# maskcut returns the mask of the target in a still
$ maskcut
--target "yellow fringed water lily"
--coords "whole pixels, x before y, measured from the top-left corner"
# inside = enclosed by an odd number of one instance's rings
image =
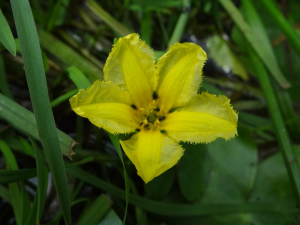
[[[237,135],[237,114],[233,109],[228,98],[207,93],[197,94],[202,78],[202,69],[207,58],[206,53],[198,45],[191,43],[177,43],[170,47],[170,50],[155,63],[153,50],[142,41],[137,34],[131,34],[118,40],[108,58],[104,70],[104,81],[97,81],[87,90],[82,90],[70,99],[72,109],[79,115],[89,119],[91,123],[114,134],[134,133],[130,140],[120,141],[123,150],[136,167],[139,176],[147,183],[176,164],[185,151],[178,142],[203,143],[208,143],[219,137],[229,140]]]

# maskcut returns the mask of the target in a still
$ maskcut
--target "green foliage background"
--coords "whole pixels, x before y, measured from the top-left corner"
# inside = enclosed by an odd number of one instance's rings
[[[15,0],[7,1],[1,0],[0,6],[0,224],[89,224],[94,225],[143,224],[268,225],[295,225],[300,223],[300,129],[299,125],[300,83],[300,25],[300,4],[298,0],[242,0],[238,1],[224,0],[85,0],[81,1],[59,0]],[[217,94],[223,94],[231,98],[233,107],[239,111],[238,137],[228,142],[220,139],[207,145],[202,144],[194,145],[183,143],[185,154],[177,165],[146,185],[137,175],[135,167],[123,153],[118,143],[118,137],[108,134],[72,112],[68,100],[81,88],[88,88],[92,82],[103,77],[103,66],[116,38],[124,36],[133,32],[140,33],[143,40],[154,49],[158,60],[174,42],[193,42],[200,45],[208,54],[209,59],[205,66],[203,83],[199,90]]]

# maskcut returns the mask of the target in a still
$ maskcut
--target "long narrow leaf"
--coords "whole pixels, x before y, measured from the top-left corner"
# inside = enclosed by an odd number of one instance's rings
[[[0,8],[0,41],[9,52],[15,56],[16,54],[16,47],[14,39],[12,33],[8,24]]]
[[[36,174],[37,174],[35,169],[23,169],[21,170],[16,169],[12,170],[0,170],[0,184],[3,184],[15,182],[26,180],[36,176]]]
[[[174,30],[168,44],[168,48],[169,47],[175,43],[180,41],[181,39],[185,28],[188,20],[190,5],[190,0],[183,0],[183,11],[180,16],[178,20]]]
[[[102,8],[93,0],[88,0],[86,3],[88,8],[106,23],[117,33],[121,36],[125,36],[133,32],[131,32],[131,31],[115,19]]]
[[[12,8],[17,30],[26,73],[27,82],[31,96],[32,103],[36,118],[39,134],[53,178],[60,201],[66,224],[71,225],[71,214],[69,196],[65,171],[63,159],[61,153],[59,141],[50,104],[47,88],[47,86],[39,41],[34,21],[28,0],[11,0]]]
[[[264,204],[251,203],[235,204],[229,203],[231,204],[173,204],[150,200],[130,193],[129,202],[130,203],[147,211],[158,214],[172,216],[176,217],[187,216],[193,216],[208,215],[222,213],[254,212],[276,212],[277,210],[276,206],[272,205],[272,206]],[[126,196],[125,191],[106,182],[87,172],[86,172],[78,167],[67,167],[67,172],[74,176],[92,185],[108,192],[115,196],[125,200]]]
[[[5,69],[4,64],[3,58],[1,54],[0,55],[0,88],[3,93],[4,94],[8,97],[12,99],[13,98],[9,88],[8,83],[6,77]]]
[[[235,23],[242,32],[245,37],[260,58],[266,66],[280,86],[284,88],[288,88],[291,86],[290,85],[284,76],[274,60],[274,59],[264,47],[247,23],[241,14],[232,2],[233,1],[227,0],[219,0],[219,1],[227,11]]]
[[[37,127],[36,120],[33,113],[18,104],[0,93],[0,118],[5,120],[15,128],[27,135],[31,136],[37,140],[40,140]],[[73,144],[74,146],[75,141],[70,137],[68,135],[57,129],[58,134],[62,153],[70,157],[73,154],[72,149]]]
[[[253,64],[258,76],[259,81],[264,93],[267,102],[270,115],[274,124],[278,141],[280,145],[282,154],[288,173],[292,186],[294,190],[297,202],[300,204],[300,169],[298,163],[292,163],[296,158],[292,148],[288,134],[285,127],[279,107],[270,81],[267,72],[264,67],[264,66],[253,50],[249,48]]]
[[[32,137],[29,137],[32,146],[35,154],[37,170],[37,175],[38,181],[37,192],[35,198],[37,198],[37,209],[35,219],[36,224],[39,224],[39,222],[42,216],[44,205],[46,199],[48,183],[48,171],[43,161],[42,153],[40,149],[37,146],[35,142]]]
[[[269,38],[262,22],[251,1],[243,0],[242,2],[244,7],[247,20],[250,26],[254,33],[258,36],[260,40],[263,44],[265,48],[276,62],[277,62],[274,52],[272,48],[271,42]],[[297,120],[295,112],[293,108],[291,99],[288,90],[282,90],[277,83],[273,82],[272,85],[275,90],[275,93],[277,97],[278,101],[284,120],[294,119],[295,121]],[[300,126],[296,123],[292,123],[286,126],[290,133],[295,140],[298,140],[300,136]]]
[[[97,225],[103,217],[111,207],[111,203],[112,204],[108,196],[102,194],[83,212],[76,224],[79,225],[87,225],[85,224],[93,225]]]
[[[86,74],[91,81],[94,81],[98,79],[102,79],[103,75],[103,73],[101,69],[83,57],[71,48],[53,36],[49,33],[39,28],[38,32],[42,48],[47,51],[54,55],[68,66],[75,66],[77,67]]]
[[[130,190],[129,182],[127,172],[125,166],[119,141],[118,137],[108,132],[107,132],[118,154],[121,160],[123,166],[124,174],[125,184],[126,202],[125,212],[124,215],[123,224],[125,224],[126,220],[127,213],[128,207],[129,198]]]
[[[266,12],[268,13],[281,29],[287,38],[289,42],[293,47],[299,56],[300,56],[300,43],[299,41],[300,37],[296,32],[293,27],[284,16],[276,6],[273,0],[261,0],[262,5],[263,5]]]

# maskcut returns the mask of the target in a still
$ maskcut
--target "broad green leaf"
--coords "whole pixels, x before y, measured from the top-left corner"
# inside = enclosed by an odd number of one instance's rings
[[[229,46],[225,40],[219,35],[215,35],[211,37],[209,37],[206,41],[206,46],[208,50],[209,56],[225,71],[230,72],[231,70],[232,74],[233,74],[238,76],[245,80],[248,80],[248,75],[243,66],[236,55],[232,52]]]
[[[9,26],[0,8],[0,41],[9,52],[15,56],[16,56],[16,48],[14,38],[11,31]]]
[[[180,160],[177,166],[178,176],[178,180],[181,191],[185,198],[190,201],[194,201],[200,198],[203,192],[207,185],[209,179],[210,173],[210,163],[208,150],[207,145],[201,144],[194,145],[192,144],[184,144],[185,152],[183,156]]]
[[[106,214],[99,224],[97,225],[122,225],[122,222],[118,216],[113,209],[110,209]]]
[[[207,203],[241,203],[246,202],[247,197],[253,186],[255,178],[258,160],[257,155],[257,150],[253,139],[250,132],[246,129],[240,126],[238,129],[238,136],[228,142],[222,139],[218,139],[208,145],[208,148],[211,161],[211,172],[209,181],[202,198],[201,199],[200,204]]]
[[[149,183],[145,184],[145,191],[148,197],[152,199],[161,200],[167,195],[171,188],[174,182],[175,178],[175,168],[172,168],[155,178],[151,181]]]

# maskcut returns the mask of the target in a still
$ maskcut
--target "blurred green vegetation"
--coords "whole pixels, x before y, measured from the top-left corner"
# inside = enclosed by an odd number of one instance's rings
[[[298,0],[126,0],[84,0],[80,1],[60,0],[27,0],[0,0],[0,209],[0,224],[59,224],[85,224],[116,225],[124,223],[144,225],[148,224],[263,225],[300,225],[300,129],[299,125],[300,83],[300,4]],[[89,87],[92,82],[103,77],[102,70],[115,39],[134,32],[140,34],[142,39],[154,49],[157,59],[167,51],[169,46],[177,42],[193,42],[201,46],[208,54],[209,58],[204,68],[203,83],[199,90],[229,96],[234,108],[239,111],[238,137],[230,141],[218,140],[207,145],[202,144],[194,145],[182,143],[186,151],[178,164],[146,185],[137,175],[135,167],[121,151],[117,138],[94,126],[71,111],[68,99],[80,89]]]

